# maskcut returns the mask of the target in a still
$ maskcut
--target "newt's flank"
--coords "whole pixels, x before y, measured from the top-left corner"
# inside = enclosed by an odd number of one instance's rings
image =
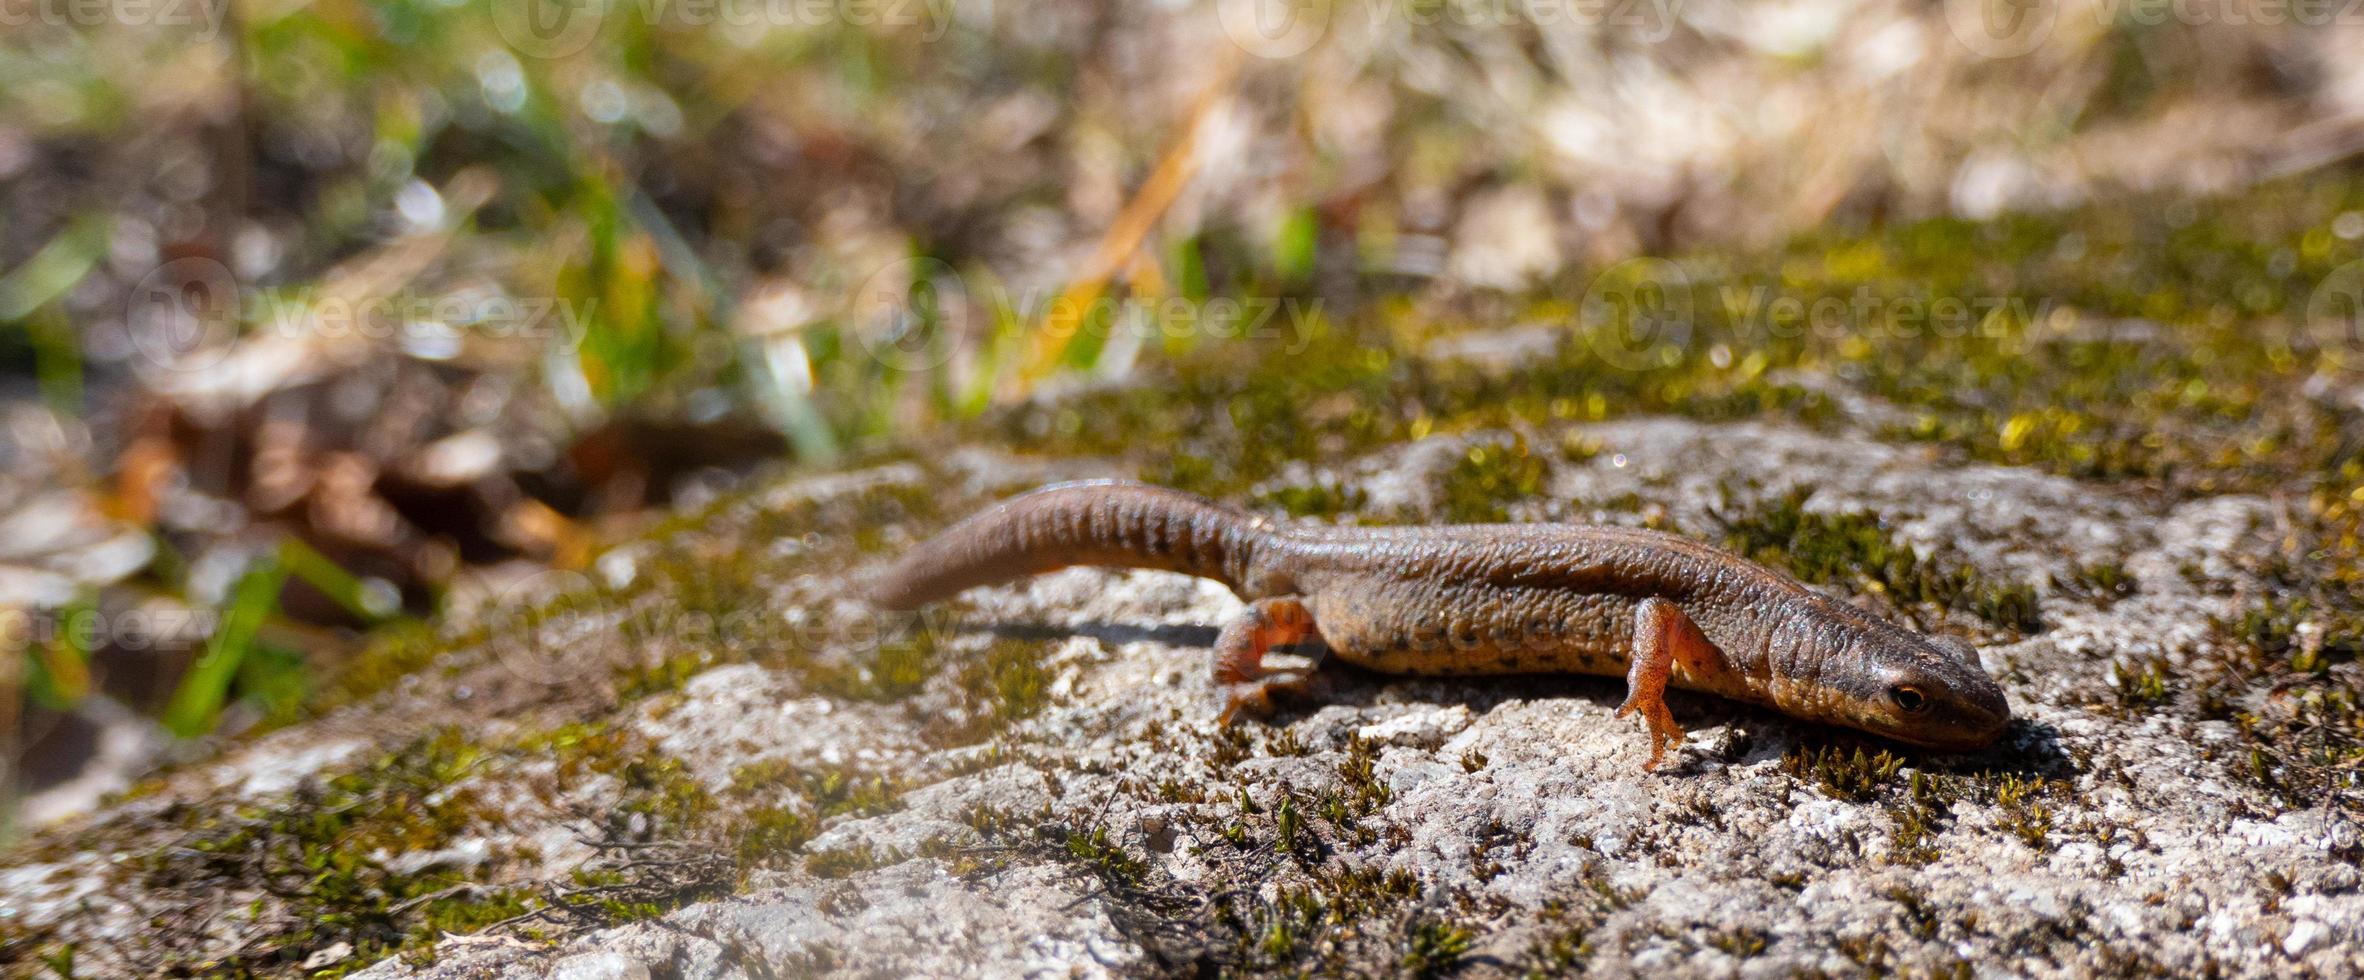
[[[1663,700],[1668,685],[1764,705],[1800,718],[1851,727],[1929,749],[1970,750],[1992,743],[2011,718],[2003,690],[1981,670],[1972,647],[1960,638],[1922,634],[1871,616],[1771,569],[1685,538],[1639,529],[1551,524],[1512,524],[1368,528],[1276,523],[1185,493],[1134,482],[1056,484],[1019,496],[962,521],[901,559],[873,588],[872,600],[885,608],[910,609],[977,586],[1079,565],[1160,569],[1220,580],[1249,603],[1219,634],[1213,672],[1228,694],[1222,718],[1269,709],[1272,691],[1302,687],[1307,674],[1267,674],[1261,659],[1271,647],[1310,641],[1356,666],[1393,674],[1470,675],[1560,671],[1627,677],[1628,695],[1616,714],[1640,713],[1652,736],[1651,769],[1684,737]]]

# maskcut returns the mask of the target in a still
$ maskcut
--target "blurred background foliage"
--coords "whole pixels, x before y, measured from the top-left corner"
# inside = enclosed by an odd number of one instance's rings
[[[1238,4],[942,0],[875,3],[413,0],[160,0],[154,4],[44,5],[0,31],[0,597],[19,625],[0,711],[38,820],[82,806],[186,737],[294,718],[363,637],[407,630],[549,566],[572,567],[661,508],[705,501],[762,466],[841,463],[1057,391],[1102,384],[1258,329],[1326,333],[1326,356],[1565,313],[1599,271],[1636,256],[1776,255],[1775,282],[1877,281],[1909,276],[1849,236],[1929,219],[1987,222],[2108,202],[2225,198],[2269,181],[2337,176],[2364,145],[2364,67],[2353,30],[2284,23],[2173,23],[2132,4],[2064,3],[2030,51],[1962,33],[1967,0],[1619,3],[1538,8],[1475,2],[1328,0],[1296,8],[1316,28],[1306,48],[1257,33]],[[2220,243],[2242,279],[2200,302],[2279,313],[2353,247],[2327,210],[2299,250]],[[2059,277],[2097,306],[2171,321],[2215,316],[2099,266]],[[2074,438],[2073,421],[2008,411],[1994,446]],[[1935,226],[1945,248],[2010,251],[2033,266],[2086,258]],[[1934,275],[1958,265],[1905,239]],[[161,639],[127,642],[132,616]],[[2343,182],[2318,203],[2354,206]],[[1779,261],[1821,263],[1785,281]]]

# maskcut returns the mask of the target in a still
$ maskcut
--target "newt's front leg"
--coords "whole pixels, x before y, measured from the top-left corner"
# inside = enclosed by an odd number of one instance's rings
[[[1639,711],[1647,723],[1652,741],[1652,753],[1644,769],[1656,769],[1670,744],[1679,746],[1686,733],[1673,719],[1663,696],[1676,662],[1704,664],[1715,656],[1715,647],[1674,603],[1654,597],[1643,600],[1637,609],[1628,679],[1629,694],[1614,716],[1620,718]]]
[[[1273,647],[1320,639],[1312,614],[1298,598],[1290,597],[1258,599],[1224,627],[1217,640],[1213,679],[1228,691],[1220,722],[1227,725],[1242,709],[1258,714],[1270,712],[1272,690],[1296,690],[1309,681],[1309,672],[1268,678],[1261,659]]]

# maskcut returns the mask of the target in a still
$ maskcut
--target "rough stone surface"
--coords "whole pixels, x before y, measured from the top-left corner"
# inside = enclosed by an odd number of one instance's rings
[[[654,696],[592,698],[588,712],[640,737],[708,792],[728,794],[751,773],[830,770],[882,775],[899,784],[893,805],[828,816],[801,853],[867,857],[830,869],[818,857],[760,862],[736,885],[652,917],[593,928],[555,921],[459,936],[368,968],[367,976],[733,977],[767,975],[1102,976],[1281,964],[1377,975],[1425,965],[1487,975],[1584,968],[1614,975],[1776,976],[1891,972],[2069,976],[2116,971],[2353,975],[2364,969],[2364,910],[2354,818],[2268,789],[2232,723],[2128,704],[2117,689],[2130,664],[2193,665],[2214,654],[2211,621],[2238,616],[2253,587],[2240,570],[2271,545],[2277,502],[2229,495],[2174,503],[2016,468],[1940,465],[1924,450],[1781,426],[1645,418],[1531,435],[1539,445],[1573,436],[1598,450],[1553,466],[1546,492],[1512,507],[1514,518],[1649,522],[1715,539],[1721,509],[1806,487],[1808,512],[1878,512],[1897,538],[1957,555],[1989,579],[2039,584],[2044,628],[2021,635],[1951,612],[1920,610],[1927,626],[1974,634],[2021,720],[1996,750],[1968,757],[1909,755],[1861,791],[1823,783],[1801,759],[1885,748],[1755,709],[1691,695],[1673,701],[1692,737],[1669,772],[1641,772],[1648,745],[1636,725],[1611,718],[1623,684],[1611,678],[1418,679],[1331,670],[1312,697],[1226,734],[1215,726],[1206,646],[1240,603],[1219,586],[1170,575],[1077,569],[981,591],[926,624],[953,665],[1016,640],[1040,658],[1043,706],[984,737],[946,738],[977,707],[947,693],[962,668],[945,666],[906,698],[847,698],[818,688],[806,663],[870,657],[860,641],[791,627],[827,619],[874,622],[846,585],[911,537],[894,529],[858,561],[770,578],[762,621],[816,647],[706,667]],[[253,741],[101,816],[101,829],[186,801],[264,800],[351,760],[395,731],[458,717],[487,741],[533,727],[532,708],[607,682],[588,668],[529,694],[482,668],[426,672],[380,702]],[[554,882],[592,856],[584,840],[628,792],[608,777],[572,779],[543,752],[501,753],[461,781],[504,790],[503,818],[480,841],[411,860],[459,863],[532,845],[536,860],[492,861],[507,881]],[[1016,461],[973,450],[940,461],[789,483],[706,520],[728,539],[752,512],[920,482],[952,510],[1047,479],[1112,472],[1102,464]],[[128,941],[141,928],[129,894],[97,885],[111,854],[84,850],[0,870],[0,912],[21,925],[69,922],[85,942]],[[1371,489],[1370,513],[1421,511],[1441,469],[1492,432],[1382,449],[1335,474]],[[2128,594],[2110,602],[2052,586],[2078,566],[2108,560],[2131,576]],[[796,804],[815,789],[757,784],[746,799]],[[792,564],[812,540],[739,541]],[[609,649],[593,635],[572,652],[584,657],[665,653]],[[1306,893],[1333,896],[1323,910],[1290,917]],[[432,718],[384,706],[441,702]],[[1348,872],[1398,886],[1343,887]]]

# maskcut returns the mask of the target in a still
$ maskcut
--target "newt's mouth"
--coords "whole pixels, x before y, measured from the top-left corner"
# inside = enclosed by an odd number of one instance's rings
[[[1877,734],[1920,748],[1952,752],[1970,752],[1986,748],[1995,743],[2007,728],[2010,720],[2008,713],[1988,714],[1973,706],[1957,705],[1943,709],[1954,717],[1885,719],[1877,726],[1865,726]]]
[[[1997,741],[2007,722],[1995,725],[1991,730],[1979,732],[1947,733],[1932,734],[1925,731],[1903,731],[1893,730],[1878,732],[1886,737],[1918,748],[1950,752],[1971,752],[1989,747]]]

